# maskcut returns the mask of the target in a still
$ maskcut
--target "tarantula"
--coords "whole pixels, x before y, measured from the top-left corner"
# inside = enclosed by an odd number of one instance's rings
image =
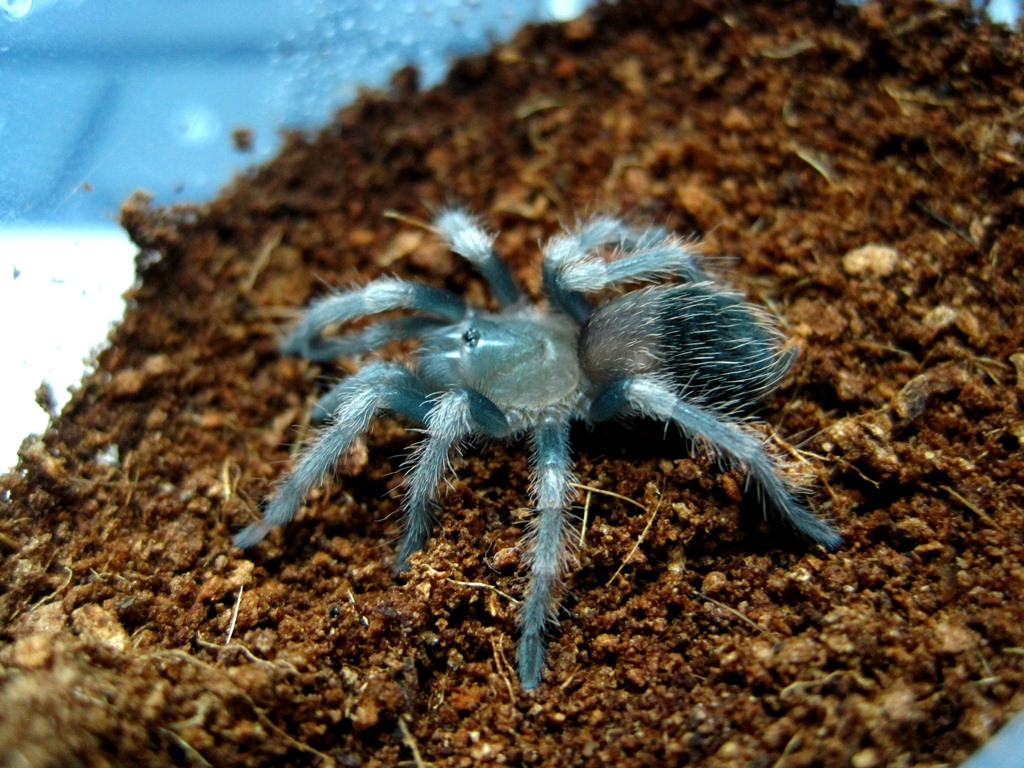
[[[744,423],[745,410],[776,388],[794,358],[780,349],[783,337],[767,314],[708,277],[694,248],[661,228],[632,228],[616,218],[597,217],[550,240],[543,249],[543,284],[549,306],[529,303],[477,219],[462,209],[443,209],[432,228],[485,277],[500,307],[496,313],[475,307],[449,291],[389,277],[315,301],[285,344],[284,351],[319,362],[367,352],[395,339],[419,342],[413,368],[381,360],[342,380],[316,403],[314,419],[330,421],[276,490],[262,518],[235,535],[234,544],[247,549],[293,518],[306,496],[382,412],[391,412],[425,428],[425,438],[411,450],[401,506],[403,528],[395,563],[396,573],[407,570],[410,556],[425,546],[434,522],[437,491],[448,470],[450,454],[471,438],[507,440],[525,435],[532,444],[532,498],[536,512],[524,541],[530,579],[519,615],[518,676],[524,689],[536,688],[542,678],[546,631],[556,618],[561,581],[571,547],[570,504],[574,494],[568,430],[573,419],[594,422],[635,414],[673,424],[717,459],[744,470],[763,503],[811,541],[833,550],[841,541],[836,529],[804,506],[800,490],[781,477],[761,438]],[[409,314],[386,316],[341,336],[324,334],[336,325],[402,309]],[[606,298],[612,289],[639,283],[654,283]]]

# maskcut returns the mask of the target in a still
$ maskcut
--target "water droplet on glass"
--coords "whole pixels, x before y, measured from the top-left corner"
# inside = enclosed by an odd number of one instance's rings
[[[0,0],[0,11],[10,20],[20,20],[29,14],[32,7],[32,0]]]

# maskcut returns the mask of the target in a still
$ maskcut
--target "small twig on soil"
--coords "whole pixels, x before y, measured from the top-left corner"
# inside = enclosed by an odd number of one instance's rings
[[[768,635],[768,631],[766,630],[751,619],[736,609],[713,598],[698,590],[694,590],[692,594],[697,597],[701,598],[726,611],[732,614],[754,629],[761,634]]]
[[[576,674],[582,667],[578,664],[577,664],[563,682],[559,686],[559,690],[564,691],[571,683],[574,679]]]
[[[784,60],[795,57],[806,51],[815,49],[817,45],[813,39],[805,38],[803,39],[798,39],[775,48],[765,49],[758,52],[762,57],[774,60]]]
[[[978,651],[977,654],[985,676],[972,682],[975,685],[991,685],[1000,682],[1002,678],[994,673],[990,664],[984,654]]]
[[[997,359],[990,357],[968,354],[967,360],[971,363],[974,368],[987,376],[995,384],[1002,386],[1004,382],[996,375],[995,371],[1003,372],[1007,372],[1011,370],[1011,366]]]
[[[783,688],[779,693],[780,698],[784,698],[789,695],[800,691],[818,688],[835,680],[845,674],[841,671],[833,671],[822,679],[816,680],[796,681]]]
[[[884,86],[885,93],[897,103],[902,111],[906,114],[903,104],[908,103],[939,107],[950,107],[956,103],[953,99],[935,97],[929,93],[921,92],[913,92],[908,90],[896,88],[892,86]]]
[[[63,583],[52,592],[40,599],[36,604],[36,606],[45,604],[56,598],[57,595],[69,586],[73,578],[74,573],[72,568],[61,564],[59,567],[63,568],[67,571],[67,575]]]
[[[324,761],[325,765],[335,765],[335,761],[329,756],[312,747],[297,740],[275,723],[255,702],[247,692],[224,671],[180,649],[163,649],[147,655],[154,657],[175,658],[194,665],[226,680],[229,684],[247,704],[264,727],[276,734],[293,747],[301,751],[314,755]],[[207,646],[213,645],[206,642]]]
[[[286,661],[280,659],[272,661],[258,657],[254,654],[245,646],[241,644],[223,645],[218,645],[205,640],[202,636],[200,632],[196,632],[196,643],[201,647],[210,650],[218,651],[222,649],[238,650],[250,662],[275,668],[282,668],[296,675],[300,672],[294,665]]]
[[[511,702],[514,706],[516,703],[515,689],[511,681],[510,672],[512,668],[504,654],[500,641],[495,636],[491,636],[491,643],[494,652],[496,668],[499,676],[504,681],[509,692]]]
[[[595,493],[606,495],[633,505],[645,512],[650,513],[650,517],[644,529],[641,533],[632,549],[605,586],[609,586],[621,572],[628,563],[644,539],[653,523],[662,500],[660,490],[658,501],[653,510],[650,510],[642,504],[633,499],[614,492],[579,483],[572,483],[572,487],[581,490],[587,491],[587,496],[585,500],[583,524],[580,534],[579,542],[582,546],[589,512],[590,494]]]
[[[626,557],[605,585],[605,587],[610,586],[619,575],[639,548],[653,524],[655,519],[663,497],[659,491],[659,496],[658,501],[650,512],[649,519],[634,545]]]
[[[593,489],[588,489],[584,501],[583,513],[578,541],[578,547],[582,548],[584,544],[586,531],[589,519],[589,514],[590,504],[592,499]]]
[[[393,220],[436,234],[437,230],[429,223],[423,220],[400,212],[392,209],[384,210],[383,216],[384,218]]]
[[[572,487],[578,489],[600,494],[606,495],[631,504],[647,513],[649,509],[639,502],[635,500],[618,493],[579,483],[571,483]]]
[[[225,646],[229,645],[233,635],[236,624],[240,604],[240,600],[244,589],[244,585],[240,585],[233,608],[227,634],[224,644]]]
[[[518,107],[514,115],[517,120],[523,120],[537,113],[563,107],[563,102],[556,98],[548,96],[543,96],[530,100]]]
[[[193,761],[204,768],[213,768],[212,764],[205,759],[201,753],[197,750],[182,737],[170,729],[161,727],[158,731],[174,742],[182,749],[185,754],[191,757]]]
[[[361,613],[358,608],[355,597],[350,588],[347,593],[349,602],[359,619],[361,624],[365,627],[369,627],[369,622],[366,616]]]
[[[277,229],[268,234],[261,242],[255,256],[249,275],[241,287],[242,293],[248,293],[252,291],[258,278],[269,262],[273,250],[281,243],[283,236],[283,230]]]
[[[7,554],[13,554],[21,550],[21,546],[17,540],[1,531],[0,532],[0,552]]]
[[[122,475],[124,479],[118,485],[127,486],[127,493],[125,498],[121,504],[121,510],[127,510],[133,498],[135,490],[138,486],[138,474],[134,473],[128,474],[126,467],[129,459],[125,459]]]
[[[956,500],[958,501],[984,521],[999,530],[1005,532],[1003,527],[980,508],[948,485],[941,485],[940,487]]]
[[[513,604],[519,604],[520,600],[502,591],[491,585],[480,582],[470,582],[453,579],[449,577],[445,579],[454,584],[467,587],[489,590],[508,600]]]
[[[833,184],[832,172],[826,160],[820,157],[809,149],[793,144],[789,147],[794,154],[822,176],[830,186]]]
[[[234,493],[234,489],[233,480],[231,476],[231,463],[229,459],[225,459],[221,468],[221,480],[223,487],[223,499],[226,501],[231,499]]]
[[[805,451],[802,451],[783,439],[773,430],[770,436],[772,440],[784,450],[798,462],[806,466],[816,475],[818,480],[834,501],[839,498],[828,482],[827,478],[822,474],[817,472],[815,467],[806,457],[811,456],[820,460],[825,460],[825,457]]]
[[[977,244],[969,233],[932,209],[927,205],[919,201],[915,201],[914,206],[923,213],[948,229],[962,239],[976,250],[980,250]]]
[[[780,768],[788,763],[786,759],[789,755],[797,751],[803,745],[803,736],[800,732],[791,737],[785,746],[778,760],[772,766],[772,768]]]
[[[842,457],[837,457],[838,463],[850,469],[858,475],[863,480],[871,484],[877,489],[881,487],[881,482],[870,477],[860,470],[856,465]]]
[[[398,722],[402,735],[402,741],[408,747],[412,754],[414,764],[419,768],[425,768],[428,764],[423,760],[415,740],[408,725],[407,719],[405,715],[399,715]]]

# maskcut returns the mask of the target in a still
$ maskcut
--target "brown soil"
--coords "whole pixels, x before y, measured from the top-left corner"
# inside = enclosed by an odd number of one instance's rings
[[[688,0],[677,4],[630,2],[567,25],[529,28],[491,54],[458,63],[444,86],[421,94],[407,71],[388,95],[365,95],[318,136],[290,136],[279,158],[236,183],[211,205],[156,211],[139,199],[125,206],[124,223],[142,250],[128,314],[92,374],[47,434],[24,445],[18,470],[4,477],[0,526],[0,751],[11,765],[403,764],[906,766],[959,763],[1024,704],[1024,416],[1024,87],[1024,38],[945,6],[911,2],[829,11]],[[734,255],[733,281],[782,316],[802,356],[763,416],[800,449],[816,507],[839,524],[845,545],[829,555],[764,522],[736,473],[723,473],[652,423],[573,431],[580,481],[638,503],[590,493],[586,536],[542,686],[525,694],[514,679],[514,603],[522,585],[515,547],[528,514],[528,461],[521,444],[468,452],[431,545],[402,579],[390,574],[398,468],[412,434],[386,419],[292,525],[245,555],[229,544],[311,431],[301,424],[324,382],[351,365],[316,367],[275,351],[287,319],[326,286],[366,281],[388,272],[485,297],[481,281],[417,228],[385,212],[428,218],[430,207],[454,198],[481,212],[530,291],[539,292],[537,243],[580,214],[600,209],[701,234],[710,252]]]

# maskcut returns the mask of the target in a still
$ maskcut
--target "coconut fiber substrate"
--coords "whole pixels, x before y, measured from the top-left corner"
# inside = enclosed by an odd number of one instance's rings
[[[160,210],[138,196],[124,206],[123,223],[141,250],[127,314],[73,399],[42,437],[27,439],[0,495],[0,759],[13,766],[201,765],[473,766],[477,765],[932,766],[960,763],[1024,705],[1024,127],[1024,38],[955,6],[922,2],[844,5],[627,1],[563,25],[529,27],[488,54],[457,62],[443,85],[421,92],[414,71],[400,72],[388,93],[366,93],[319,134],[289,135],[278,158],[234,181],[212,204]],[[290,524],[245,553],[230,543],[313,435],[308,412],[328,385],[360,361],[314,364],[280,354],[279,343],[306,303],[330,290],[391,274],[487,300],[483,279],[415,223],[450,201],[477,211],[529,293],[541,294],[538,244],[585,216],[601,212],[698,236],[722,279],[777,315],[798,356],[784,382],[757,413],[762,433],[844,539],[835,553],[806,543],[765,514],[740,472],[721,467],[664,425],[647,421],[573,428],[579,546],[540,687],[524,692],[515,675],[516,610],[525,573],[518,542],[529,519],[529,447],[519,442],[469,447],[457,461],[432,540],[403,576],[391,572],[404,455],[419,435],[384,416]]]

